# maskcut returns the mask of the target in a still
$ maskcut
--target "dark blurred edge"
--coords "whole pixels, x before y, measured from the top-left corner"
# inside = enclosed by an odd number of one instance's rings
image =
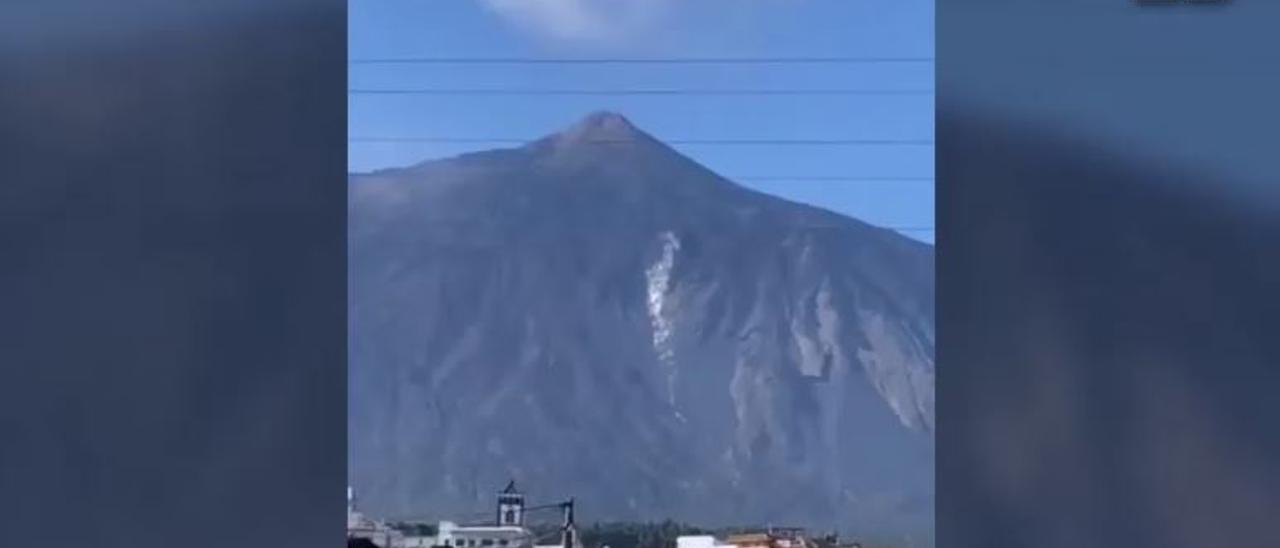
[[[1030,104],[1028,97],[1003,97],[981,82],[1020,73],[1031,79],[1054,71],[1027,71],[1040,58],[1056,59],[1063,66],[1105,66],[1113,56],[1206,38],[1160,32],[1163,21],[1195,22],[1196,13],[1174,13],[1166,20],[1139,19],[1099,2],[1084,2],[1041,16],[1028,6],[1049,2],[938,2],[937,224],[938,401],[937,516],[939,547],[967,548],[1115,546],[1127,548],[1280,547],[1280,411],[1280,346],[1275,337],[1280,308],[1280,170],[1250,174],[1272,185],[1259,187],[1180,157],[1137,157],[1123,142],[1049,124],[1025,108],[1018,114],[971,103],[973,89],[987,89],[982,105]],[[1178,78],[1105,80],[1082,71],[1061,82],[1024,86],[1008,95],[1037,89],[1046,110],[1089,112],[1100,122],[1129,119],[1132,97],[1177,93]],[[1275,107],[1228,84],[1170,111],[1149,134],[1194,128],[1192,113],[1217,112],[1253,123],[1275,114]],[[1048,31],[1067,17],[1080,28],[1133,29],[1123,44],[1093,34],[1058,43],[1063,33]],[[1260,135],[1252,165],[1276,167],[1274,135]],[[1007,19],[969,16],[978,4],[998,15],[1000,5],[1020,13]],[[1010,35],[1026,39],[1005,44],[1008,55],[977,56]],[[1179,135],[1206,143],[1240,136],[1206,132]],[[1244,53],[1223,46],[1218,53],[1224,70]],[[1213,76],[1187,73],[1185,83]]]
[[[217,3],[102,2],[12,2],[0,8],[6,34],[0,54],[0,350],[0,517],[4,546],[321,546],[342,543],[345,475],[346,289],[345,219],[346,41],[345,1]]]

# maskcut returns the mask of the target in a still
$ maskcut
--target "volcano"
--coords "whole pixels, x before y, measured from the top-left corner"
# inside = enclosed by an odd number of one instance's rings
[[[789,523],[849,531],[894,533],[932,532],[934,489],[934,249],[926,244],[839,214],[763,194],[719,176],[613,113],[600,111],[557,133],[516,148],[481,152],[349,177],[349,474],[367,512],[390,517],[491,515],[492,493],[513,478],[538,498],[577,497],[582,520],[674,519],[706,525]]]

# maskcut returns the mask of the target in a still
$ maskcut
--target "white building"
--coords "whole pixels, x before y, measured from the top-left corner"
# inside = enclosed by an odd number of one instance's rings
[[[565,523],[558,544],[536,547],[534,535],[524,524],[526,507],[523,494],[518,492],[512,482],[497,495],[496,519],[490,524],[480,525],[463,525],[450,521],[439,521],[435,536],[406,535],[382,522],[368,519],[357,510],[353,491],[348,487],[348,537],[366,537],[382,548],[562,548],[566,535],[573,548],[582,548],[573,521],[573,501],[550,506],[559,506],[565,513]]]
[[[350,486],[347,490],[347,538],[366,538],[382,548],[401,548],[403,544],[403,535],[383,522],[370,519],[358,511],[354,491]]]
[[[445,546],[455,548],[532,548],[533,543],[532,533],[520,525],[463,526],[447,521],[443,521],[439,523],[436,540],[439,546]]]
[[[696,536],[681,536],[677,537],[677,548],[738,548],[735,544],[727,543],[713,536],[707,535],[698,535]]]
[[[525,509],[524,495],[516,489],[514,482],[510,482],[497,496],[496,520],[493,525],[463,526],[447,521],[441,521],[438,526],[437,541],[440,546],[455,548],[533,548],[534,540],[531,532],[524,527]]]
[[[433,536],[425,536],[405,535],[399,539],[399,542],[393,548],[432,548],[437,546],[437,537]]]

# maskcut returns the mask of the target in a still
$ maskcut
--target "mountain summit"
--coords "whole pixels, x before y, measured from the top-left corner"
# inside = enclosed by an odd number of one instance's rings
[[[606,174],[605,178],[615,182],[630,181],[634,184],[652,183],[657,181],[653,176],[653,169],[672,170],[671,163],[692,164],[692,161],[634,125],[622,114],[609,111],[598,111],[557,132],[532,142],[520,149],[537,157],[542,166],[569,170],[593,168],[597,170],[597,175]]]
[[[631,141],[646,136],[623,115],[612,111],[598,111],[588,115],[577,123],[558,134],[563,139],[585,141]]]
[[[585,520],[674,518],[708,525],[779,522],[898,534],[932,531],[934,379],[933,248],[835,213],[770,197],[730,182],[644,133],[618,114],[602,112],[525,147],[472,154],[350,177],[350,478],[369,512],[390,517],[468,515],[488,508],[491,493],[512,478],[543,499],[576,495]]]

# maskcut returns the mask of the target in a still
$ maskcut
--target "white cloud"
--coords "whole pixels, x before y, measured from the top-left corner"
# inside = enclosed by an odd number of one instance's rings
[[[668,9],[672,0],[482,0],[482,4],[491,11],[521,28],[545,37],[564,41],[605,43],[623,41],[651,28]]]

